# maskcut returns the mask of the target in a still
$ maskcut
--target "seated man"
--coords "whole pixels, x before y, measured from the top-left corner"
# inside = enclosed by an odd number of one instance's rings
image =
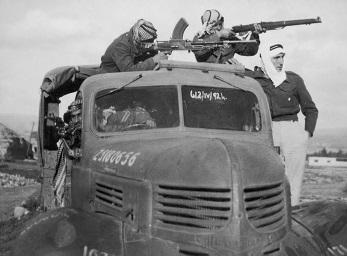
[[[153,119],[150,115],[145,109],[145,104],[141,101],[134,101],[134,108],[129,107],[121,111],[116,111],[113,106],[103,111],[103,117],[105,125],[105,132],[120,131],[128,129],[132,127],[156,128],[156,124]]]

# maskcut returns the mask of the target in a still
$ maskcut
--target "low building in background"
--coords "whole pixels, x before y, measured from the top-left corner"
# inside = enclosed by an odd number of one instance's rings
[[[324,157],[310,156],[312,157],[308,157],[308,162],[309,166],[326,166],[343,167],[347,167],[347,158],[329,157]]]

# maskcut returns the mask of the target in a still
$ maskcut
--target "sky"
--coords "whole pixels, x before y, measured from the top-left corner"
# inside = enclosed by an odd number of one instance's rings
[[[192,39],[201,26],[200,17],[206,9],[218,9],[224,17],[226,27],[268,21],[278,21],[321,17],[322,23],[309,25],[293,26],[278,30],[272,30],[260,35],[261,42],[277,42],[283,44],[286,52],[286,70],[295,72],[303,78],[308,89],[319,110],[317,129],[347,127],[347,84],[346,79],[347,67],[345,63],[347,56],[346,42],[347,38],[347,0],[244,0],[240,1],[230,0],[148,0],[144,1],[136,0],[58,0],[0,0],[0,114],[15,114],[38,115],[40,88],[44,76],[48,71],[60,66],[100,64],[100,59],[108,46],[114,39],[131,28],[138,19],[142,18],[152,22],[157,30],[159,40],[170,40],[173,28],[182,16],[190,23],[184,34],[184,39]],[[236,59],[248,68],[261,65],[258,54],[251,57],[235,55]],[[174,52],[168,60],[178,60],[195,61],[193,53],[183,52]],[[73,96],[67,101],[66,105],[72,101]],[[299,120],[304,121],[302,115]]]

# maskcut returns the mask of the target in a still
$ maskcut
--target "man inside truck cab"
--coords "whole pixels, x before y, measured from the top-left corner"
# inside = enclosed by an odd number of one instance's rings
[[[132,103],[132,107],[128,107],[122,110],[118,110],[120,106],[112,106],[106,109],[102,110],[102,120],[100,125],[99,123],[99,128],[105,132],[120,131],[139,128],[141,129],[156,128],[156,124],[154,120],[150,115],[146,109],[145,103],[140,99],[135,99]]]

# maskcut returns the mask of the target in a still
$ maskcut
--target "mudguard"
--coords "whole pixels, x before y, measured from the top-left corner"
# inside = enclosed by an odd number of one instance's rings
[[[323,201],[317,201],[301,204],[292,208],[292,228],[286,237],[283,245],[283,249],[288,256],[309,256],[313,255],[317,256],[322,255],[336,256],[343,255],[347,255],[347,204],[343,202]]]
[[[104,215],[97,214],[71,208],[60,208],[40,215],[36,218],[30,221],[21,232],[12,251],[12,255],[16,256],[23,255],[39,256],[52,255],[57,255],[61,256],[66,255],[123,255],[122,230],[122,223],[114,218]]]
[[[333,201],[317,201],[302,204],[293,208],[292,213],[293,224],[304,226],[308,232],[314,235],[310,241],[314,240],[319,242],[322,248],[326,251],[326,255],[332,255],[336,256],[341,255],[347,255],[347,203],[340,201],[341,202]],[[293,230],[295,233],[295,225],[293,225]]]

